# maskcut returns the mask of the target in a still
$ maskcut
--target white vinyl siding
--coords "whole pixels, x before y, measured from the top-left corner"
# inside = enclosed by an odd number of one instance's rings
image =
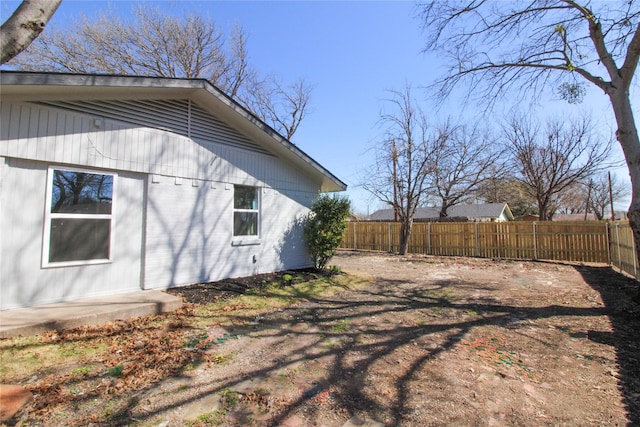
[[[260,188],[261,216],[260,244],[251,243],[248,239],[240,239],[242,244],[234,244],[232,211],[234,195],[233,186],[224,183],[184,182],[180,185],[173,178],[158,176],[156,182],[148,182],[148,199],[146,236],[145,289],[154,288],[158,289],[276,271],[292,268],[310,267],[310,263],[299,219],[309,212],[309,206],[316,196],[312,193],[290,192],[284,193],[272,188]]]
[[[7,159],[0,178],[0,260],[1,309],[33,305],[134,290],[141,287],[157,289],[309,266],[309,260],[298,220],[309,212],[309,207],[318,194],[320,183],[311,178],[306,172],[275,156],[235,145],[227,136],[208,130],[189,137],[167,130],[62,108],[31,103],[3,102],[0,132],[0,160]],[[42,269],[45,220],[44,210],[49,166],[117,174],[117,204],[114,211],[114,237],[110,263]],[[259,188],[259,245],[242,238],[240,245],[233,235],[233,190],[235,185]]]
[[[0,156],[12,157],[101,169],[121,170],[209,181],[221,181],[233,184],[278,188],[282,190],[318,193],[318,184],[298,170],[274,156],[243,148],[224,135],[216,134],[214,128],[194,139],[175,133],[78,112],[28,103],[2,102],[2,125],[0,129]]]
[[[0,227],[2,234],[0,241],[0,257],[2,264],[0,271],[0,309],[9,309],[103,295],[135,291],[141,289],[143,229],[143,209],[145,197],[145,179],[143,175],[119,171],[117,182],[118,203],[114,206],[114,235],[120,237],[112,248],[112,262],[108,263],[77,265],[58,268],[41,268],[45,224],[44,205],[47,191],[48,163],[0,157],[0,162],[4,163],[0,180]]]

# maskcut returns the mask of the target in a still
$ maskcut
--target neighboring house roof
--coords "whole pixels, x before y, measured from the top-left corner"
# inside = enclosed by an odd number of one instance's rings
[[[506,203],[486,203],[484,204],[462,204],[451,207],[448,211],[448,217],[453,218],[466,218],[470,220],[494,220],[503,216],[508,220],[513,220],[513,215],[510,209]],[[414,218],[416,220],[439,219],[440,208],[426,208],[417,208]],[[375,212],[369,216],[369,220],[378,221],[394,221],[394,213],[393,209],[382,209]]]
[[[18,97],[22,101],[41,101],[46,100],[67,101],[93,99],[98,100],[155,99],[189,99],[219,118],[271,153],[301,169],[321,182],[321,191],[344,191],[348,186],[308,155],[297,146],[282,136],[252,113],[204,79],[193,79],[84,74],[51,73],[8,71],[1,70],[0,75],[1,96],[4,100]]]

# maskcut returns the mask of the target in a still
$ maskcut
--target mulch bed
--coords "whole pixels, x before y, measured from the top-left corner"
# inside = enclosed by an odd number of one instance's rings
[[[330,270],[320,270],[313,268],[305,268],[307,269],[285,270],[280,272],[260,274],[244,277],[228,279],[204,283],[169,289],[167,292],[174,295],[182,297],[185,302],[192,304],[206,304],[221,301],[225,301],[237,296],[253,290],[259,290],[275,284],[280,287],[288,286],[334,275],[337,272]]]

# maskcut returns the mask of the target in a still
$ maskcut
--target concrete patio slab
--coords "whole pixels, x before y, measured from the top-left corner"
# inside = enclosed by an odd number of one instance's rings
[[[61,330],[86,325],[95,325],[117,320],[123,320],[153,314],[158,314],[172,311],[182,307],[182,298],[157,290],[147,290],[85,299],[67,302],[43,305],[34,307],[10,310],[0,311],[0,338],[4,338],[21,335],[36,335],[51,330]]]

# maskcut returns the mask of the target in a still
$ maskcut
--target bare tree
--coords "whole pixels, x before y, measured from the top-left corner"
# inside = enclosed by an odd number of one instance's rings
[[[561,214],[585,214],[589,211],[590,185],[589,180],[587,180],[587,185],[582,182],[577,182],[569,186],[555,196],[550,203],[551,207],[548,211]]]
[[[589,181],[588,196],[590,211],[593,212],[598,220],[606,219],[605,215],[608,211],[611,216],[611,207],[615,202],[629,195],[628,189],[621,180],[617,179],[616,177],[606,173],[601,173]]]
[[[446,123],[438,132],[441,137],[438,141],[438,145],[433,147],[432,154],[432,168],[427,179],[430,195],[436,205],[440,207],[440,218],[448,217],[447,212],[449,208],[474,197],[474,193],[483,182],[492,176],[500,176],[502,168],[498,166],[502,159],[502,153],[496,142],[478,127],[456,126]]]
[[[23,0],[14,13],[4,22],[0,28],[0,64],[3,64],[15,57],[25,49],[40,35],[60,4],[62,0]]]
[[[154,76],[174,78],[204,78],[254,112],[277,131],[291,139],[306,114],[311,95],[311,88],[301,80],[289,86],[278,84],[274,78],[260,80],[248,60],[247,37],[241,27],[236,26],[228,38],[214,22],[195,14],[178,17],[170,16],[155,8],[142,5],[133,10],[134,19],[126,20],[113,12],[99,15],[95,22],[83,17],[68,29],[62,30],[53,28],[37,40],[21,55],[9,64],[24,70]]]
[[[585,85],[592,85],[603,91],[609,99],[618,127],[616,135],[626,158],[632,183],[632,193],[629,216],[635,239],[636,251],[640,262],[640,142],[631,104],[632,81],[640,58],[640,9],[636,0],[607,1],[595,3],[576,0],[532,0],[518,3],[481,0],[458,2],[434,0],[421,5],[422,15],[427,41],[426,50],[436,50],[449,58],[449,68],[445,78],[438,83],[442,95],[446,95],[465,81],[469,92],[491,103],[506,93],[512,98],[516,92],[524,96],[541,93],[545,88],[554,88],[569,102],[579,102],[585,91]]]
[[[559,118],[548,120],[544,127],[530,120],[514,117],[504,127],[504,137],[508,145],[513,161],[517,166],[516,178],[520,181],[530,196],[536,199],[540,220],[550,220],[558,206],[557,200],[560,194],[570,187],[586,179],[602,168],[610,150],[611,143],[603,143],[593,131],[589,119],[584,117],[580,119],[566,120]]]
[[[521,182],[516,179],[509,169],[505,168],[501,170],[497,168],[492,168],[494,170],[491,176],[478,185],[476,192],[476,198],[486,203],[507,203],[515,217],[519,216],[537,213],[537,203],[526,191]]]
[[[259,81],[254,80],[247,90],[248,94],[244,100],[249,108],[268,121],[275,130],[290,139],[291,139],[308,112],[312,89],[302,78],[285,88],[274,76]]]
[[[426,199],[427,191],[426,179],[432,167],[431,156],[432,147],[440,142],[439,135],[429,135],[429,128],[423,112],[417,105],[411,94],[411,87],[407,84],[402,91],[390,91],[392,97],[386,101],[393,111],[381,113],[380,122],[385,129],[385,136],[376,149],[376,161],[363,182],[363,188],[381,201],[391,206],[401,224],[401,232],[399,254],[405,254],[408,249],[415,211]]]

